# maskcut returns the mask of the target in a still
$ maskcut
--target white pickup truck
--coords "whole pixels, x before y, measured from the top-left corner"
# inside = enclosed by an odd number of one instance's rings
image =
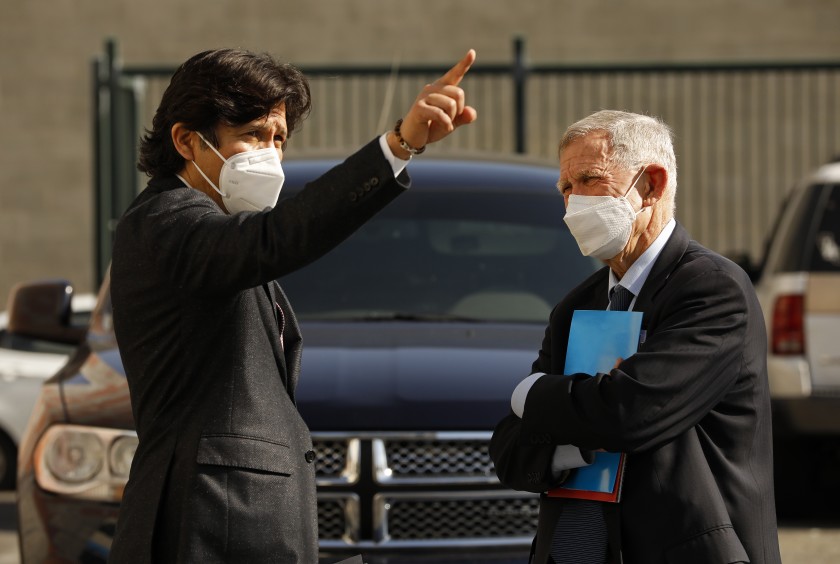
[[[767,249],[766,259],[756,286],[765,317],[769,340],[768,370],[773,401],[775,430],[778,435],[794,437],[829,435],[840,437],[840,159],[819,168],[797,185],[783,206]]]

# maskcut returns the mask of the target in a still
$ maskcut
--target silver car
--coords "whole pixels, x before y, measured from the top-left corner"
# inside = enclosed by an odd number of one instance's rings
[[[89,294],[74,296],[72,287],[69,283],[61,284],[61,292],[55,292],[53,299],[37,304],[44,309],[12,309],[0,313],[0,489],[11,489],[15,483],[17,449],[44,381],[55,374],[84,336],[84,330],[96,300],[94,295]],[[21,304],[26,300],[16,300],[15,296],[41,284],[36,282],[14,287],[9,303]],[[51,332],[43,332],[44,325],[54,327]]]

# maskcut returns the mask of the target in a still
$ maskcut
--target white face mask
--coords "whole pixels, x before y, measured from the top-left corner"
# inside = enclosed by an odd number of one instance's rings
[[[627,197],[643,174],[644,168],[622,197],[570,195],[564,220],[576,240],[583,255],[605,260],[615,257],[626,245],[631,237],[634,220],[644,208],[635,212]]]
[[[213,145],[206,141],[202,135],[197,132],[200,138],[224,161],[219,180],[220,187],[216,186],[192,160],[196,168],[205,180],[222,196],[224,205],[230,214],[246,211],[262,211],[267,208],[273,208],[277,201],[284,182],[285,177],[277,150],[273,147],[242,152],[225,159]]]

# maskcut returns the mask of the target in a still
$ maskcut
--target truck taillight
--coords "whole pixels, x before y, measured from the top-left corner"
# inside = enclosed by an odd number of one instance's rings
[[[800,294],[780,295],[776,300],[773,311],[772,335],[771,342],[773,355],[803,355],[805,351],[804,330],[804,296]]]

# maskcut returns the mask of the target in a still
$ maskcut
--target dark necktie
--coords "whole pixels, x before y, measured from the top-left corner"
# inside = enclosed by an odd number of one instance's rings
[[[627,311],[634,297],[634,294],[626,288],[617,283],[610,292],[610,301],[609,310],[622,311]]]
[[[550,554],[554,564],[605,564],[608,540],[607,526],[602,502],[587,500],[565,500],[563,510],[558,519],[552,540]],[[610,291],[610,299],[609,310],[618,311],[627,311],[634,297],[633,293],[619,284]]]

